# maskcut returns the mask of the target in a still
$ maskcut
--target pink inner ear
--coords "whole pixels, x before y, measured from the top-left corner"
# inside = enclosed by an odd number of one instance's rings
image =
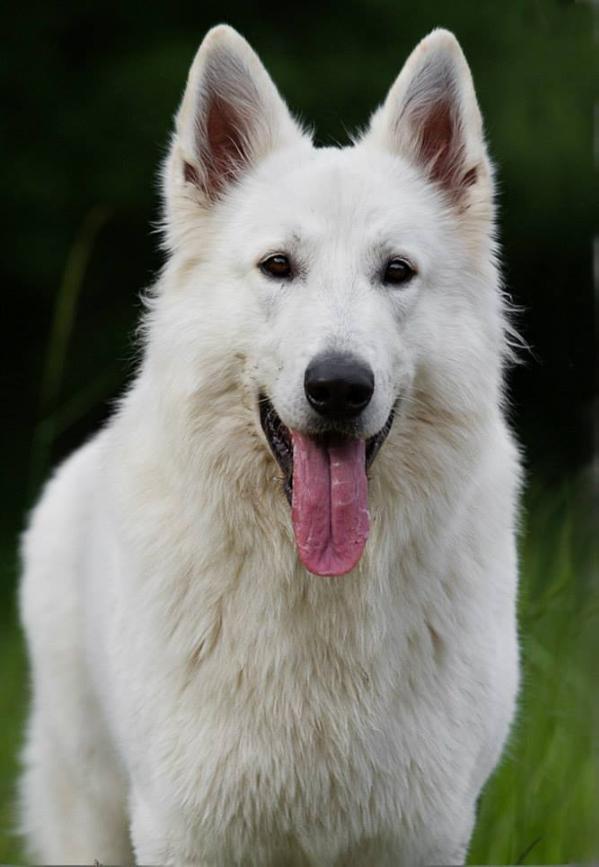
[[[463,178],[463,165],[464,149],[460,139],[460,130],[447,101],[440,100],[426,107],[426,115],[419,120],[420,131],[419,140],[420,158],[425,165],[431,178],[439,183],[447,190],[455,195],[459,194]]]
[[[242,131],[242,119],[234,107],[219,96],[213,96],[208,107],[205,132],[205,138],[200,147],[203,163],[206,169],[205,176],[206,193],[211,196],[217,195],[227,183],[235,179],[241,169],[248,161],[247,147]]]

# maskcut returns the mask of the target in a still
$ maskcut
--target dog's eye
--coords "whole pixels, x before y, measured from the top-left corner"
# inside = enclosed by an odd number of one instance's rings
[[[276,279],[290,279],[292,276],[292,269],[290,261],[288,257],[282,254],[276,254],[268,257],[261,262],[259,266],[261,271],[267,276]]]
[[[387,264],[383,276],[383,282],[394,286],[404,284],[410,281],[416,272],[412,266],[405,260],[399,257],[393,257]]]

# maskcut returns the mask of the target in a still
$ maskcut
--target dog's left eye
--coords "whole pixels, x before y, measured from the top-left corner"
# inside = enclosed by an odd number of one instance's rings
[[[392,285],[401,285],[410,281],[416,273],[414,269],[406,260],[399,257],[393,257],[386,265],[383,275],[383,282]]]
[[[292,270],[291,263],[288,257],[282,254],[276,254],[268,257],[261,262],[259,266],[261,271],[267,276],[276,279],[290,279],[292,276]]]

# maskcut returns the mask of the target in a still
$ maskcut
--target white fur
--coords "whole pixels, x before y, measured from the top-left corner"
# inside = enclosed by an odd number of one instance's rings
[[[145,353],[138,376],[108,427],[60,467],[35,511],[25,538],[22,615],[31,654],[33,695],[22,786],[23,825],[33,856],[45,863],[128,862],[144,864],[211,865],[384,865],[463,862],[473,826],[477,796],[499,757],[512,718],[517,687],[515,513],[519,474],[517,453],[500,411],[507,328],[494,257],[491,174],[469,70],[453,35],[436,30],[417,47],[366,134],[350,149],[314,149],[292,118],[248,43],[227,26],[209,32],[194,61],[164,176],[167,264],[149,303]],[[265,390],[287,426],[304,429],[314,421],[303,393],[303,371],[316,352],[333,347],[360,353],[375,371],[376,392],[364,418],[364,437],[377,432],[399,399],[395,423],[369,474],[371,533],[362,561],[352,573],[334,580],[311,576],[299,565],[280,475],[259,424],[256,397]],[[445,80],[463,147],[458,155],[478,176],[452,199],[419,157],[418,126]],[[242,138],[224,194],[210,192],[211,143],[205,108],[218,88],[219,106],[233,104]],[[395,289],[378,282],[381,258],[391,253],[407,257],[419,271],[410,285]],[[256,266],[266,254],[284,249],[302,266],[298,278],[287,284],[267,279]]]

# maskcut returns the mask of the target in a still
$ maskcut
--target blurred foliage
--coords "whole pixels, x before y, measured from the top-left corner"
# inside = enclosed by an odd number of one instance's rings
[[[599,600],[597,594],[597,544],[592,523],[588,487],[569,484],[552,493],[536,485],[526,499],[528,508],[521,540],[521,581],[519,615],[523,668],[518,718],[502,763],[481,797],[477,827],[470,853],[470,864],[544,864],[589,863],[599,858],[599,758],[596,748],[599,697],[595,688],[599,645]]]

